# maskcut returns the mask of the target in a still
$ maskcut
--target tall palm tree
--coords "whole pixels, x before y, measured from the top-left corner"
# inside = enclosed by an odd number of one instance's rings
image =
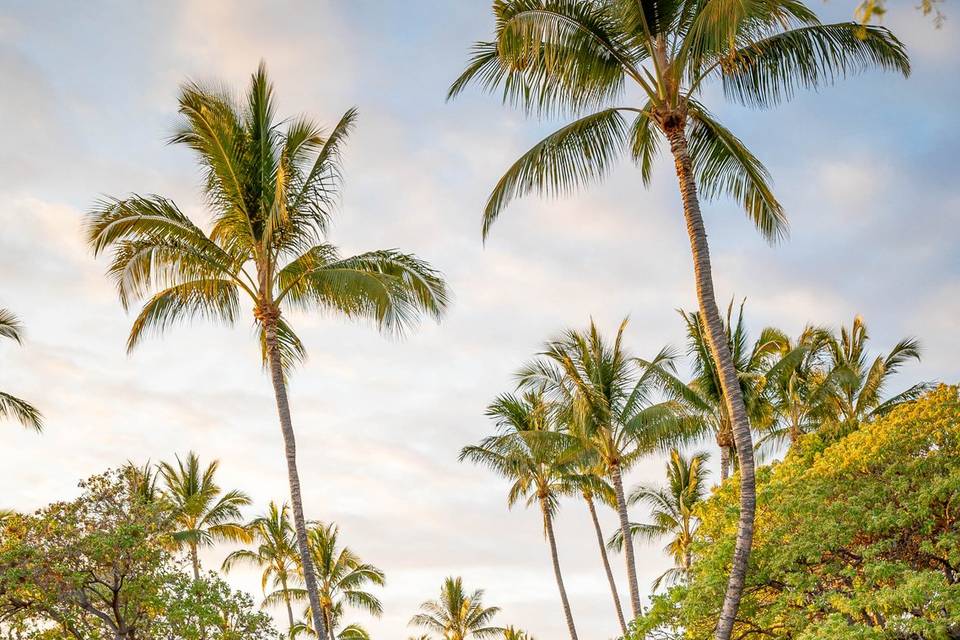
[[[841,326],[840,335],[829,340],[828,345],[831,370],[844,374],[838,377],[837,391],[831,398],[833,417],[841,423],[851,425],[882,415],[900,404],[915,399],[929,389],[929,383],[919,383],[898,394],[888,398],[884,398],[884,391],[891,378],[909,360],[920,360],[920,344],[915,338],[905,338],[898,342],[888,354],[879,356],[870,361],[867,346],[869,335],[866,325],[861,316],[857,315],[849,328]]]
[[[702,501],[706,492],[706,462],[708,457],[707,453],[699,453],[687,458],[674,449],[667,465],[667,489],[641,484],[632,490],[629,498],[630,504],[643,504],[650,509],[651,522],[631,525],[631,534],[635,537],[649,542],[667,537],[669,541],[664,550],[674,560],[675,566],[655,579],[652,589],[657,590],[663,583],[670,584],[686,576],[692,565],[692,545],[698,522],[693,512],[694,508]],[[613,547],[619,547],[623,540],[618,534],[610,541]]]
[[[289,628],[294,628],[295,622],[292,607],[292,597],[289,586],[298,579],[298,558],[294,530],[289,517],[289,506],[285,503],[279,505],[272,500],[268,505],[266,512],[250,521],[245,527],[255,545],[255,549],[242,549],[234,551],[227,556],[222,565],[223,571],[229,571],[239,563],[247,564],[261,568],[261,590],[267,596],[268,585],[272,588],[271,597],[282,600],[287,613]]]
[[[541,510],[544,534],[549,546],[554,572],[571,640],[577,640],[577,632],[562,576],[554,531],[553,522],[561,495],[568,491],[569,485],[566,480],[568,463],[563,458],[570,445],[557,428],[552,408],[540,393],[530,392],[521,397],[511,394],[502,394],[487,408],[487,416],[494,420],[499,433],[483,439],[479,445],[463,447],[459,457],[485,466],[512,482],[508,495],[508,506],[512,508],[519,500],[525,500],[527,507],[536,504]]]
[[[579,448],[596,456],[614,489],[621,530],[625,535],[630,525],[622,475],[644,456],[686,437],[684,422],[673,402],[651,403],[652,394],[657,390],[657,380],[648,372],[640,373],[636,361],[623,347],[623,336],[627,322],[623,320],[612,343],[604,339],[593,321],[586,331],[570,330],[548,343],[540,357],[519,372],[520,386],[532,389],[544,388],[565,409],[581,443]],[[640,596],[632,541],[626,536],[624,551],[633,616],[641,614]],[[662,351],[652,362],[665,366],[672,356]]]
[[[43,427],[43,420],[39,411],[27,402],[7,393],[0,391],[0,418],[14,417],[24,427],[40,432]],[[21,344],[22,338],[22,325],[17,317],[7,309],[0,308],[0,337],[7,338]]]
[[[345,606],[357,608],[375,616],[380,616],[383,610],[381,601],[368,590],[371,586],[382,586],[386,583],[384,573],[372,564],[365,563],[348,547],[341,547],[339,541],[339,528],[333,523],[327,525],[313,524],[308,531],[308,541],[311,553],[311,558],[317,573],[321,615],[328,640],[336,640],[338,626]],[[286,597],[285,591],[278,591],[265,599],[266,604],[276,603]],[[304,589],[291,589],[288,594],[294,599],[308,599]]]
[[[505,173],[490,196],[483,217],[484,235],[512,198],[534,191],[551,195],[567,193],[605,175],[618,155],[628,150],[640,169],[642,181],[649,184],[654,160],[665,138],[673,157],[692,255],[698,304],[705,320],[711,353],[717,363],[741,467],[741,508],[734,560],[715,636],[729,639],[744,582],[752,539],[755,502],[753,451],[750,427],[715,299],[707,235],[700,207],[700,194],[709,198],[727,194],[737,199],[764,237],[772,241],[786,233],[785,214],[769,187],[767,171],[738,138],[715,119],[700,100],[709,83],[719,81],[727,97],[750,106],[767,107],[791,97],[798,88],[819,86],[874,65],[908,74],[910,65],[901,43],[883,28],[852,23],[824,24],[798,0],[751,3],[726,0],[494,0],[495,32],[493,40],[476,43],[470,64],[449,90],[452,98],[472,82],[503,95],[504,100],[538,113],[566,112],[581,116],[532,147]],[[636,105],[622,103],[634,95],[642,96]]]
[[[219,541],[248,542],[251,536],[240,522],[241,508],[250,504],[250,498],[240,490],[223,491],[214,479],[220,462],[216,459],[203,468],[195,453],[189,452],[184,461],[176,455],[176,465],[162,461],[159,468],[164,484],[164,493],[173,505],[178,530],[173,535],[175,541],[188,549],[195,579],[199,579],[199,566],[198,548],[210,546]]]
[[[279,122],[275,117],[272,86],[263,63],[253,76],[244,102],[238,105],[229,94],[190,83],[182,87],[179,102],[183,123],[171,140],[195,151],[202,168],[212,226],[208,234],[180,211],[172,201],[155,195],[103,200],[87,217],[87,237],[96,255],[111,249],[113,258],[109,270],[125,307],[142,298],[147,299],[128,337],[128,349],[133,349],[148,331],[162,332],[173,324],[200,317],[233,325],[241,316],[241,298],[251,304],[265,363],[271,378],[283,437],[295,531],[316,628],[322,631],[315,575],[310,560],[286,378],[292,367],[305,357],[305,348],[282,312],[291,309],[318,309],[350,318],[372,320],[383,332],[400,334],[425,313],[439,319],[448,304],[447,288],[440,275],[417,257],[392,250],[373,251],[345,258],[325,238],[341,178],[340,153],[357,116],[354,109],[348,110],[329,134],[304,117]]]
[[[465,593],[461,577],[447,577],[442,585],[439,599],[425,601],[420,606],[420,612],[412,617],[409,624],[439,635],[442,640],[467,640],[472,637],[480,640],[502,636],[505,629],[492,625],[492,620],[499,611],[499,607],[484,607],[483,602],[483,590],[476,590],[471,593]],[[428,634],[421,638],[430,638]]]

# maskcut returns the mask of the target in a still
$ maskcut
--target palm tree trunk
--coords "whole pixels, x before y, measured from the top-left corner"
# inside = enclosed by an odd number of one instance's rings
[[[617,508],[620,524],[630,594],[633,617],[638,618],[642,612],[636,569],[633,542],[627,510],[626,501],[621,472],[619,464],[611,465],[610,474],[612,483],[614,487],[617,503]]]
[[[294,618],[286,579],[281,579],[281,586],[283,593],[283,597],[288,617],[288,634],[294,623]]]
[[[730,476],[730,451],[728,447],[721,444],[720,447],[720,472],[721,482],[725,481]]]
[[[190,554],[193,572],[195,580],[199,580],[200,576],[199,569],[199,565],[198,552],[196,544],[190,544]]]
[[[332,613],[329,609],[324,611],[324,619],[327,629],[327,636],[328,640],[336,640],[334,632],[333,625]]]
[[[714,295],[709,251],[705,229],[699,206],[697,191],[684,128],[683,124],[665,130],[670,142],[683,203],[684,215],[692,251],[699,309],[705,321],[709,346],[720,375],[720,380],[727,411],[731,419],[734,442],[740,470],[740,512],[732,566],[723,603],[715,633],[716,640],[729,640],[744,587],[753,536],[756,504],[755,473],[751,432],[740,387]]]
[[[294,525],[303,574],[315,628],[319,637],[326,637],[326,629],[322,617],[315,571],[309,551],[296,458],[296,448],[295,439],[279,352],[276,325],[277,317],[264,323],[265,339],[270,370],[285,448]]]
[[[570,606],[562,577],[556,543],[553,530],[552,519],[545,501],[542,497],[540,503],[543,516],[544,529],[550,548],[553,567],[571,640],[578,640],[577,634]]]
[[[587,504],[595,530],[602,561],[611,591],[616,612],[621,629],[625,635],[628,633],[615,580],[611,569],[607,553],[603,534],[592,497],[588,494],[583,496]]]

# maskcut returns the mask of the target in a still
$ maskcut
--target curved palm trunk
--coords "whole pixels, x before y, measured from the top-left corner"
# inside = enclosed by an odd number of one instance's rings
[[[294,617],[288,589],[287,581],[284,577],[281,581],[281,586],[283,593],[283,597],[288,617],[288,634],[294,625]]]
[[[587,504],[595,530],[603,564],[610,588],[616,612],[621,629],[626,636],[628,630],[624,617],[618,592],[614,577],[611,569],[602,531],[592,497],[588,495],[583,495]]]
[[[296,458],[296,447],[285,384],[279,354],[275,320],[264,324],[265,338],[272,382],[284,441],[295,533],[315,629],[320,638],[326,637],[326,629],[321,612],[315,571],[309,551]]]
[[[683,203],[684,215],[692,251],[699,309],[705,321],[709,346],[718,369],[726,408],[731,419],[734,442],[740,470],[740,512],[733,559],[727,588],[715,633],[716,640],[729,640],[744,587],[753,535],[756,503],[755,473],[751,432],[740,387],[714,295],[709,251],[705,229],[699,206],[696,186],[684,128],[681,124],[666,131],[675,163]]]
[[[550,548],[553,567],[571,640],[578,640],[577,634],[570,606],[562,577],[559,561],[558,553],[553,529],[552,520],[546,504],[542,498],[540,502],[543,516],[544,529]]]
[[[642,613],[636,569],[633,542],[631,533],[621,472],[619,465],[612,465],[610,472],[611,480],[614,488],[617,502],[617,508],[623,541],[623,545],[633,617],[637,619]]]

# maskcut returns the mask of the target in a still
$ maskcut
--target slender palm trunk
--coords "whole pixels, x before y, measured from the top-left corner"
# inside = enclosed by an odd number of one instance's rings
[[[288,617],[288,634],[294,623],[294,619],[291,602],[288,589],[287,580],[283,577],[281,580],[281,586],[283,593],[283,597]]]
[[[319,600],[316,576],[308,545],[305,519],[303,511],[299,477],[296,460],[296,445],[286,390],[280,359],[276,326],[276,318],[264,323],[266,346],[271,375],[285,448],[294,525],[303,574],[315,628],[319,637],[326,637],[326,628],[323,622]]]
[[[626,635],[628,631],[622,609],[618,591],[607,553],[603,534],[592,497],[588,493],[584,497],[587,504],[595,530],[602,561],[611,591],[612,596],[618,620],[622,631]]]
[[[698,301],[701,314],[705,321],[709,346],[718,369],[726,408],[730,417],[740,474],[740,512],[733,559],[727,588],[715,633],[716,640],[729,640],[744,587],[753,536],[756,502],[755,473],[751,432],[740,387],[714,295],[709,251],[705,229],[699,206],[696,186],[684,128],[682,124],[666,131],[674,158],[683,203],[684,215],[692,251]]]
[[[721,443],[719,446],[720,450],[720,472],[721,482],[725,481],[730,476],[730,449]]]
[[[545,500],[541,498],[540,503],[543,516],[544,529],[550,548],[553,567],[571,640],[578,640],[577,634],[570,606],[562,577],[556,543],[553,528],[551,515],[546,504]]]
[[[328,608],[324,612],[324,619],[327,630],[327,640],[336,640],[333,628],[333,624],[332,613]]]
[[[200,576],[199,567],[198,550],[196,544],[190,544],[190,554],[193,572],[195,580],[199,580]]]
[[[620,524],[631,602],[633,617],[638,618],[642,612],[636,569],[634,550],[621,471],[619,464],[611,465],[610,474],[617,501],[617,508]]]

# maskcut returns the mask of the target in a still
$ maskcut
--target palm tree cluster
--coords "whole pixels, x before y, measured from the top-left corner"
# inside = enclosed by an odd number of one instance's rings
[[[628,630],[606,549],[623,553],[633,617],[641,615],[634,542],[667,539],[665,551],[675,565],[653,582],[653,589],[685,579],[693,563],[693,544],[698,524],[696,509],[707,493],[707,453],[685,454],[679,449],[712,438],[721,450],[721,481],[727,480],[734,441],[729,435],[732,428],[700,314],[680,311],[686,330],[691,379],[684,381],[679,372],[680,354],[667,346],[650,360],[634,357],[623,344],[627,321],[621,323],[612,340],[605,338],[592,321],[586,330],[569,330],[547,343],[540,354],[517,371],[517,392],[500,395],[486,410],[497,432],[462,450],[459,458],[483,465],[511,482],[506,503],[539,507],[570,640],[578,636],[561,569],[553,522],[562,499],[572,497],[586,503],[594,526],[617,617],[624,634]],[[741,304],[735,318],[730,304],[723,328],[743,398],[760,446],[777,443],[802,446],[802,435],[817,430],[831,438],[914,398],[929,387],[922,383],[889,397],[884,392],[892,376],[909,358],[920,358],[916,339],[903,339],[887,354],[868,358],[867,329],[859,317],[835,334],[823,328],[807,327],[795,341],[776,328],[765,328],[756,341],[750,341]],[[658,453],[668,453],[666,488],[640,484],[627,494],[622,476],[643,458]],[[596,513],[597,503],[615,509],[619,524],[607,543]],[[633,522],[627,512],[638,505],[649,510],[649,522]]]

